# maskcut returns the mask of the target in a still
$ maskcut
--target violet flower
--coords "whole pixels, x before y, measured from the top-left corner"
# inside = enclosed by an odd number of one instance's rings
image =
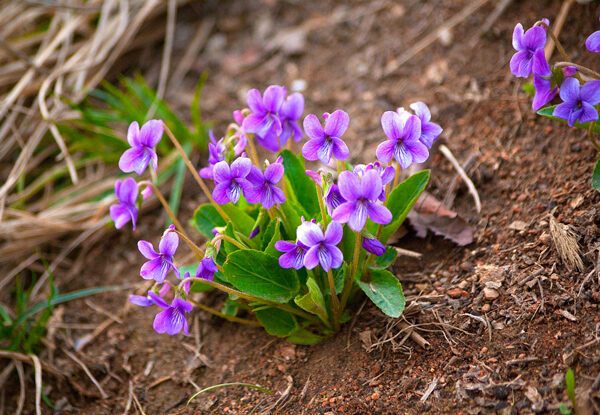
[[[378,239],[374,238],[363,238],[362,245],[363,248],[368,252],[373,254],[377,256],[382,256],[385,252],[385,247]]]
[[[326,117],[325,127],[323,128],[317,117],[313,114],[309,114],[304,120],[303,124],[305,133],[311,139],[303,145],[302,153],[305,159],[313,161],[319,159],[323,164],[328,164],[332,155],[338,160],[346,160],[350,154],[347,146],[341,138],[347,129],[349,124],[349,117],[347,113],[341,110],[337,110]]]
[[[282,124],[282,132],[280,136],[280,141],[281,145],[285,144],[289,138],[291,138],[298,143],[302,138],[302,130],[296,121],[300,118],[304,110],[304,98],[302,94],[296,92],[287,97],[287,98],[283,104],[279,113],[279,117]]]
[[[128,173],[134,171],[141,176],[151,161],[152,163],[152,169],[157,170],[157,156],[155,147],[162,138],[163,130],[163,123],[159,120],[148,120],[140,129],[138,123],[134,121],[130,125],[127,134],[127,141],[132,148],[125,151],[122,155],[119,161],[119,168],[124,172]]]
[[[239,126],[233,137],[236,141],[234,148],[234,153],[236,157],[240,155],[245,150],[247,143],[248,138],[246,132],[242,126],[245,115],[239,110],[233,111],[233,116],[234,120]]]
[[[551,101],[556,95],[559,89],[554,78],[554,74],[551,72],[549,66],[542,76],[536,74],[534,77],[533,84],[535,89],[535,93],[532,104],[532,108],[536,111],[538,110]],[[573,76],[578,70],[572,66],[562,67],[562,82],[567,78]],[[554,87],[551,86],[554,82]]]
[[[320,263],[323,269],[327,271],[331,268],[338,268],[343,263],[343,255],[340,249],[336,246],[341,240],[343,236],[343,229],[340,223],[331,221],[324,234],[320,226],[312,222],[305,222],[297,228],[297,235],[299,242],[303,244],[309,248],[304,258],[304,264],[307,269],[313,269]]]
[[[332,217],[333,212],[337,207],[346,202],[346,199],[340,194],[339,188],[337,184],[332,184],[329,188],[325,196],[325,200],[328,214]]]
[[[422,102],[415,102],[410,105],[410,108],[414,111],[416,116],[420,119],[421,123],[421,135],[419,139],[423,144],[429,148],[431,148],[435,139],[439,137],[443,130],[437,123],[430,122],[431,118],[431,114],[429,109],[427,105]]]
[[[565,80],[561,86],[559,94],[563,102],[554,108],[553,116],[566,120],[569,126],[573,126],[576,121],[580,123],[591,122],[599,118],[595,105],[600,103],[600,81],[597,80],[589,81],[581,87],[578,79],[574,78],[569,78]]]
[[[212,257],[204,257],[200,262],[197,268],[196,273],[196,278],[200,278],[206,280],[212,281],[214,279],[214,275],[218,270],[218,269]]]
[[[515,26],[512,41],[513,48],[518,51],[511,57],[510,66],[513,76],[527,78],[532,74],[542,74],[544,65],[547,65],[544,53],[544,47],[546,43],[546,32],[544,28],[540,26],[533,27],[524,32],[523,26],[520,23]]]
[[[285,200],[285,196],[282,190],[275,185],[282,179],[284,172],[284,168],[280,160],[267,166],[263,174],[257,166],[252,166],[250,172],[246,178],[254,186],[246,191],[245,195],[249,203],[261,203],[264,208],[269,210],[274,204],[283,203]]]
[[[393,111],[386,111],[382,116],[381,123],[384,133],[390,139],[382,143],[377,147],[376,154],[379,161],[386,164],[394,157],[402,169],[406,169],[413,163],[421,163],[427,160],[429,153],[427,147],[420,141],[421,133],[421,123],[420,119],[413,115],[403,116]]]
[[[591,52],[596,52],[596,53],[600,52],[600,31],[595,31],[586,39],[585,44],[586,48]]]
[[[208,166],[200,169],[199,174],[202,178],[211,179],[213,178],[213,169],[215,164],[221,161],[225,160],[224,153],[226,149],[224,143],[223,145],[224,137],[217,141],[214,136],[214,135],[211,129],[209,133],[210,142],[208,144],[209,155],[208,162]]]
[[[132,304],[137,305],[143,307],[147,307],[152,305],[156,303],[153,299],[153,297],[157,295],[152,291],[148,291],[148,295],[146,296],[132,295],[129,296],[129,300]]]
[[[369,170],[373,170],[377,171],[380,176],[382,183],[382,190],[380,195],[378,199],[383,202],[386,198],[386,191],[385,186],[393,181],[395,176],[395,168],[392,166],[387,166],[385,167],[377,161],[376,162],[365,165],[360,164],[355,166],[353,170],[356,173],[361,177],[365,172]]]
[[[304,266],[304,259],[307,252],[309,248],[301,242],[294,243],[282,240],[276,242],[274,246],[277,251],[285,253],[279,257],[279,263],[282,268],[293,268],[297,270]]]
[[[365,171],[361,179],[356,173],[348,171],[342,172],[338,179],[338,184],[341,194],[347,201],[336,208],[333,213],[332,220],[348,224],[351,229],[357,232],[361,231],[365,225],[367,218],[378,224],[386,224],[390,222],[392,218],[391,212],[385,207],[376,203],[382,191],[382,183],[381,178],[377,172],[373,170]]]
[[[231,167],[226,161],[221,161],[216,164],[213,169],[214,180],[216,185],[213,191],[213,197],[216,203],[221,204],[225,204],[229,202],[236,203],[239,199],[243,190],[245,194],[252,189],[252,185],[246,178],[250,172],[252,165],[251,161],[245,157],[240,157],[231,163]]]
[[[265,90],[263,97],[257,89],[250,90],[247,95],[247,103],[252,113],[244,118],[242,126],[246,132],[256,134],[258,142],[270,151],[277,151],[279,147],[276,138],[282,134],[282,123],[278,116],[286,95],[286,88],[282,86],[272,85]]]
[[[153,325],[154,330],[159,333],[166,333],[170,335],[174,335],[180,333],[183,329],[183,332],[186,336],[189,335],[189,330],[187,321],[185,315],[186,312],[190,312],[194,309],[191,303],[181,298],[175,297],[169,306],[161,297],[156,296],[154,299],[156,305],[164,309],[156,315]]]
[[[173,257],[177,249],[179,241],[178,235],[174,232],[166,232],[161,239],[159,245],[159,252],[155,251],[153,246],[150,242],[143,240],[138,241],[138,248],[140,252],[145,258],[149,259],[141,268],[140,274],[143,278],[148,280],[153,279],[159,283],[163,283],[170,269],[173,269],[174,273],[179,277],[179,272],[173,263]]]
[[[114,221],[116,229],[120,229],[130,220],[132,221],[133,229],[135,231],[138,214],[138,210],[135,205],[138,195],[138,186],[136,182],[133,178],[128,177],[123,182],[119,178],[115,183],[115,190],[119,203],[118,205],[112,205],[110,208],[110,218]]]

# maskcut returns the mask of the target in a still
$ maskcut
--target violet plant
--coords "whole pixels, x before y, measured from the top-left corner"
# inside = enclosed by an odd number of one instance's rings
[[[534,78],[532,83],[534,95],[532,103],[532,109],[542,116],[565,123],[569,126],[587,130],[589,140],[596,150],[600,153],[600,145],[594,135],[600,133],[598,106],[600,102],[600,73],[581,65],[572,62],[562,45],[550,28],[548,19],[541,19],[525,32],[520,22],[516,25],[513,33],[512,44],[516,52],[511,59],[510,68],[513,75],[520,78]],[[563,60],[550,65],[547,61],[544,50],[549,37],[553,40]],[[596,53],[600,52],[600,31],[596,31],[586,38],[585,46],[588,51]],[[592,186],[600,191],[600,158],[595,167],[592,177]],[[549,105],[557,95],[562,102],[557,105]]]
[[[430,147],[443,130],[431,120],[429,109],[421,102],[410,105],[414,115],[402,108],[384,113],[381,122],[386,139],[377,150],[377,160],[370,164],[353,166],[347,162],[349,151],[343,137],[349,126],[350,116],[340,109],[323,115],[324,126],[313,113],[303,119],[304,134],[308,137],[299,155],[291,150],[293,143],[302,140],[303,132],[299,122],[304,110],[304,98],[298,93],[288,95],[285,87],[273,85],[263,92],[252,90],[247,96],[248,109],[233,112],[234,121],[220,140],[210,137],[208,165],[197,171],[175,137],[162,121],[150,120],[139,129],[135,121],[127,134],[131,149],[126,151],[120,164],[123,171],[143,174],[146,169],[155,169],[157,161],[155,147],[164,131],[179,152],[208,201],[197,208],[190,222],[207,240],[202,244],[187,234],[152,180],[135,181],[129,177],[115,186],[119,203],[110,209],[116,227],[121,228],[130,221],[135,228],[139,205],[152,189],[174,222],[163,234],[156,250],[150,241],[140,240],[137,248],[148,261],[141,267],[140,276],[155,283],[146,296],[130,295],[131,303],[155,310],[154,328],[158,333],[188,334],[187,314],[198,308],[231,321],[264,327],[267,332],[296,343],[311,344],[336,331],[351,317],[347,306],[363,292],[387,316],[400,317],[405,301],[400,282],[388,269],[396,260],[397,250],[387,244],[427,185],[429,170],[420,171],[399,183],[400,170],[427,159]],[[184,241],[197,257],[197,264],[178,268],[176,256],[180,240]],[[228,295],[219,309],[199,301],[197,292],[220,290]],[[315,171],[306,169],[305,160],[323,163]],[[270,154],[264,162],[260,161],[256,143]]]

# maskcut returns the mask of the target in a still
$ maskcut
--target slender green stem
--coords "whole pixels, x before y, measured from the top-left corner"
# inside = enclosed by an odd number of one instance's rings
[[[341,310],[340,309],[340,305],[339,300],[336,294],[335,284],[333,275],[331,267],[327,271],[329,287],[331,295],[332,311],[332,324],[335,331],[339,330],[340,323],[339,322],[339,318]]]
[[[170,130],[163,121],[163,126],[165,131],[172,142],[183,159],[195,180],[198,184],[211,203],[215,208],[221,217],[227,222],[229,221],[229,217],[219,204],[215,202],[209,189],[207,185],[199,175],[197,171],[193,165],[185,152],[178,141]]]
[[[175,225],[178,230],[183,234],[185,234],[185,230],[174,214],[168,203],[160,191],[158,187],[149,181],[142,181],[138,183],[138,186],[143,186],[143,185],[151,187],[153,191],[156,195],[160,202]]]
[[[260,322],[256,320],[251,320],[229,315],[220,312],[210,307],[192,299],[188,297],[187,300],[199,308],[212,314],[225,319],[229,321],[248,325],[255,326],[261,326]]]
[[[321,187],[318,185],[316,185],[317,195],[318,195],[318,199],[320,210],[322,217],[322,221],[325,226],[328,224],[328,216],[327,216],[324,204],[323,197],[323,193]]]
[[[213,238],[211,242],[211,243],[215,244],[214,243],[220,240],[224,240],[231,243],[236,246],[240,249],[250,249],[249,247],[245,245],[231,237],[227,235],[221,234],[219,234]]]
[[[201,282],[212,287],[252,302],[257,302],[287,311],[310,321],[314,324],[320,325],[321,323],[317,317],[309,314],[301,310],[295,309],[287,304],[283,304],[253,296],[214,281],[206,280],[201,280]],[[182,285],[188,281],[198,281],[198,279],[194,277],[189,277],[181,281],[178,285]],[[221,271],[223,269],[218,266]]]
[[[350,294],[350,290],[357,271],[359,257],[360,255],[361,243],[362,235],[357,231],[355,238],[354,254],[349,277],[345,279],[342,293],[341,304],[341,310],[345,309]]]

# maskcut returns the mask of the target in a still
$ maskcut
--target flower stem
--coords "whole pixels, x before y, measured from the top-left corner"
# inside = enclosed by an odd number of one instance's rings
[[[400,172],[400,167],[398,163],[394,161],[393,163],[395,170],[395,175],[393,185],[391,189],[390,188],[390,193],[397,185],[399,180]],[[387,203],[387,197],[386,199],[386,205]]]
[[[261,326],[260,322],[256,320],[251,320],[229,315],[220,312],[210,307],[192,299],[188,297],[187,300],[199,308],[207,312],[217,316],[225,319],[229,321],[248,325],[255,326]]]
[[[234,245],[240,249],[249,249],[249,247],[245,245],[231,237],[220,233],[212,239],[211,243],[215,244],[214,243],[220,240],[224,240]]]
[[[331,267],[327,271],[329,287],[331,293],[332,309],[332,324],[335,331],[339,330],[339,325],[340,325],[339,321],[341,312],[340,305],[338,298],[336,294],[335,284],[333,275]]]
[[[328,217],[326,214],[326,212],[323,199],[323,195],[321,187],[317,184],[316,187],[318,199],[320,210],[322,217],[322,221],[325,227],[328,223]]]
[[[190,248],[193,252],[198,260],[202,260],[205,256],[205,252],[192,241],[191,240],[187,235],[181,232],[176,230],[177,231],[172,231],[178,234]]]
[[[198,173],[185,152],[178,141],[170,130],[163,121],[163,125],[168,137],[169,137],[186,164],[192,175],[201,188],[204,193],[215,208],[221,217],[227,222],[229,221],[229,217],[221,207],[220,205],[215,202],[210,191],[208,187]]]
[[[254,134],[247,133],[247,139],[250,156],[254,165],[260,168],[260,165],[256,149],[254,145]]]
[[[354,254],[350,272],[349,278],[345,279],[342,293],[341,304],[341,310],[345,309],[348,299],[352,285],[354,279],[356,274],[360,252],[362,235],[357,231],[355,239]]]
[[[337,162],[337,170],[338,178],[341,173],[341,172],[345,170],[345,163],[343,161],[339,160]]]
[[[600,79],[600,73],[596,72],[591,69],[581,65],[570,62],[558,62],[553,65],[556,67],[561,67],[572,66],[576,68],[581,72],[585,72],[596,79]]]
[[[168,203],[160,191],[158,187],[149,181],[142,181],[138,183],[138,187],[143,185],[151,187],[154,192],[166,211],[178,230],[183,234],[185,234],[185,231],[183,227],[176,217],[174,213],[171,209]]]
[[[566,53],[561,43],[547,24],[541,21],[539,21],[533,26],[543,26],[554,42],[559,52],[563,57],[566,61],[570,61],[570,59]]]

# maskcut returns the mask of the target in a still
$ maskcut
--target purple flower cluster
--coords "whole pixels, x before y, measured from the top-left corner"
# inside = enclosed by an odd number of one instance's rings
[[[243,127],[246,132],[254,134],[259,144],[269,151],[278,151],[290,137],[295,141],[301,141],[302,133],[296,122],[300,117],[304,109],[304,97],[298,93],[294,93],[286,98],[287,91],[284,86],[272,85],[265,90],[263,95],[256,89],[250,90],[247,95],[247,103],[251,113],[243,119]]]

